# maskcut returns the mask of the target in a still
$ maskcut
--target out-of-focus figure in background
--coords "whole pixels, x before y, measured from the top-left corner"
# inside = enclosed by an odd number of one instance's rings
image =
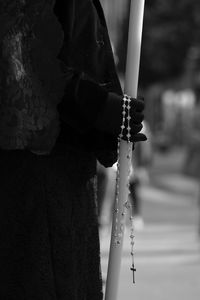
[[[198,195],[199,218],[198,231],[200,237],[200,97],[197,97],[196,101],[196,105],[194,110],[193,117],[191,120],[190,129],[190,133],[188,142],[188,146],[187,157],[185,163],[185,172],[190,176],[194,177],[198,180],[199,184]]]

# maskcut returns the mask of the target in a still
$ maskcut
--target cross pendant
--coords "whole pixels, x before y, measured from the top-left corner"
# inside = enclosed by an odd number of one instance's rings
[[[135,275],[136,267],[135,269],[134,264],[131,265],[133,266],[129,269],[133,272],[133,283],[135,283]]]

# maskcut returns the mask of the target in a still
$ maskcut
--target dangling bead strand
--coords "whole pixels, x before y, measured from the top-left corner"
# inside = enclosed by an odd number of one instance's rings
[[[135,270],[134,263],[134,237],[133,216],[133,212],[132,205],[129,199],[125,199],[123,206],[123,210],[120,217],[119,204],[119,190],[120,174],[119,169],[120,171],[120,157],[119,153],[120,143],[121,139],[125,138],[129,146],[128,149],[127,159],[131,159],[132,146],[131,140],[131,128],[130,123],[131,117],[130,113],[131,105],[131,97],[125,94],[123,97],[122,114],[122,119],[121,130],[118,139],[118,144],[117,153],[118,157],[117,166],[116,187],[115,208],[115,221],[114,240],[116,244],[121,244],[123,236],[127,210],[131,210],[131,215],[130,219],[131,223],[131,230],[130,237],[132,264],[131,270],[133,271],[133,282],[135,282],[134,274]],[[129,188],[129,184],[131,172],[131,160],[130,161],[130,165],[128,169],[127,176],[127,182],[128,196],[130,193]]]

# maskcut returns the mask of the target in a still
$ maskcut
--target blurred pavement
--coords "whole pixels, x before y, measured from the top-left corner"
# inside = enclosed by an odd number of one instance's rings
[[[176,149],[166,154],[156,154],[151,172],[151,179],[149,185],[143,185],[140,190],[142,201],[142,213],[144,221],[144,229],[135,231],[135,248],[136,284],[132,284],[132,274],[130,270],[131,262],[130,249],[129,228],[126,229],[124,240],[122,264],[118,297],[118,300],[187,300],[195,300],[200,299],[200,239],[198,234],[199,208],[197,202],[198,186],[198,182],[183,175],[181,171],[185,153],[181,149]],[[109,232],[101,232],[101,244],[102,268],[103,278],[106,278],[110,238]]]

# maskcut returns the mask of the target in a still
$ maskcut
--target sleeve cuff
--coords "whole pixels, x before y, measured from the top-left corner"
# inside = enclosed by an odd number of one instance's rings
[[[78,88],[76,94],[76,99],[77,105],[79,109],[85,120],[89,123],[91,127],[93,127],[98,117],[104,109],[105,107],[108,95],[108,92],[97,84],[97,83],[87,80],[80,80]]]

